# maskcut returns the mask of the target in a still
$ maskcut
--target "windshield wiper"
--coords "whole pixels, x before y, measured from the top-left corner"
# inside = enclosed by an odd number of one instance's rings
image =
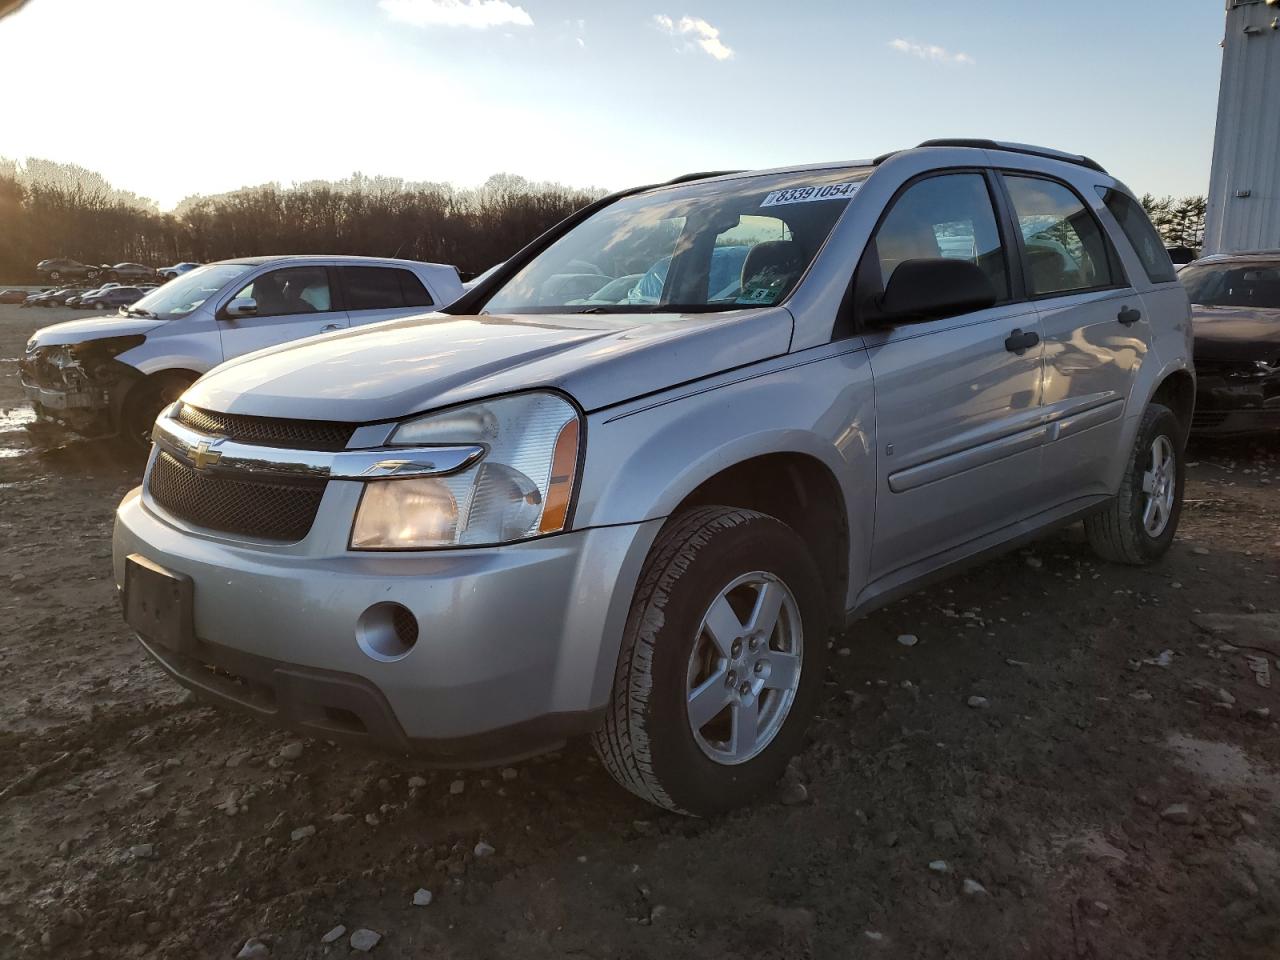
[[[154,318],[155,314],[152,312],[144,308],[138,308],[131,306],[125,308],[124,312],[126,316],[136,316],[148,318]]]

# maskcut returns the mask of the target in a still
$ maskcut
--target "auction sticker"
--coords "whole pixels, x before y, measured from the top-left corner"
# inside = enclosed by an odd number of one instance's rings
[[[863,180],[843,183],[797,187],[770,192],[759,205],[763,208],[780,205],[828,200],[850,199],[862,186]]]

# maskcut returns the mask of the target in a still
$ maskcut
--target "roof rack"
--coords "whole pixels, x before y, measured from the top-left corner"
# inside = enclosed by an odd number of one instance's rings
[[[722,170],[718,171],[706,171],[689,173],[678,176],[662,183],[661,185],[674,185],[699,180],[741,173],[744,170]]]
[[[961,138],[945,138],[924,141],[917,146],[922,147],[967,147],[1017,153],[1076,164],[1104,174],[1108,172],[1101,165],[1087,156],[1059,151],[1054,149],[1025,144],[987,139]]]

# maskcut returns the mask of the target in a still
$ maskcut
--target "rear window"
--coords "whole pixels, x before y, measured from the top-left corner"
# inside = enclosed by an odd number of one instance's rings
[[[432,306],[433,300],[418,277],[408,270],[386,267],[339,267],[349,310],[390,309],[406,307]]]
[[[1138,256],[1150,281],[1154,283],[1170,282],[1178,278],[1171,259],[1158,233],[1139,203],[1124,193],[1114,189],[1097,187],[1106,207],[1115,218]]]
[[[1242,306],[1266,308],[1280,308],[1280,263],[1270,262],[1235,262],[1187,266],[1178,277],[1186,287],[1191,303],[1207,306]]]

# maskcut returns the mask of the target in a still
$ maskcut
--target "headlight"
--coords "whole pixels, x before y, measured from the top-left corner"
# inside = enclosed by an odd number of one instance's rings
[[[407,421],[396,429],[389,443],[402,446],[483,445],[487,451],[478,464],[448,476],[367,481],[350,537],[352,550],[387,550],[501,544],[564,530],[574,490],[579,452],[580,424],[576,408],[558,394],[530,391]]]

